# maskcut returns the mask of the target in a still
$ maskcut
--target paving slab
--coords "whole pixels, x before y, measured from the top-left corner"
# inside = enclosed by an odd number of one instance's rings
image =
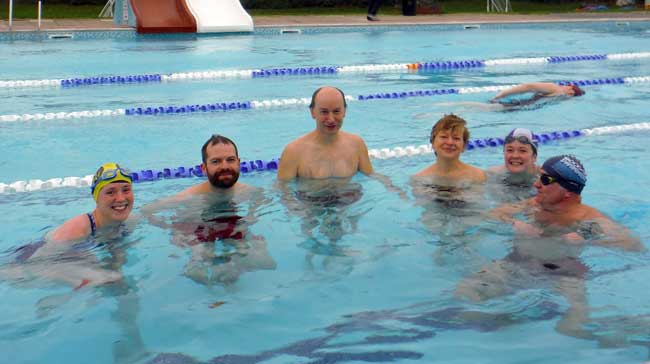
[[[623,21],[650,21],[650,11],[638,11],[636,12],[610,13],[587,13],[583,12],[540,15],[500,14],[489,13],[481,14],[453,14],[408,16],[394,15],[380,15],[380,21],[372,22],[366,20],[365,15],[266,16],[254,16],[255,27],[327,26],[371,26],[394,25],[426,24],[493,23],[528,23],[551,22]],[[108,30],[133,29],[127,26],[114,25],[111,19],[42,19],[40,30],[44,31],[81,30]],[[0,23],[0,32],[17,31],[39,31],[37,19],[14,19],[10,30],[8,20],[2,19]]]

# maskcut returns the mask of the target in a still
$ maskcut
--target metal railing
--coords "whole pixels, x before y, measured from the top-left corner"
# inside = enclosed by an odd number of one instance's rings
[[[509,0],[487,0],[487,12],[506,12],[512,11],[511,5]]]
[[[9,26],[9,30],[12,30],[13,20],[13,0],[9,0],[9,12],[8,16]]]
[[[9,4],[8,23],[9,31],[13,31],[13,0],[9,0]],[[39,0],[37,4],[37,14],[38,28],[39,32],[41,30],[42,20],[42,2],[43,1]]]

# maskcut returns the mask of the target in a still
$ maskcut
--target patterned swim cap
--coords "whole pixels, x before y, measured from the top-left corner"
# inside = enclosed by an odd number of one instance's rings
[[[587,177],[584,167],[580,161],[574,155],[561,155],[552,157],[545,161],[541,168],[549,175],[557,179],[559,184],[568,191],[580,194],[586,183]]]

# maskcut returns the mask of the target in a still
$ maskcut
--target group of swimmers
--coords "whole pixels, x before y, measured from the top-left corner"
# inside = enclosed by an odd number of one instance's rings
[[[501,183],[522,187],[531,192],[525,199],[490,210],[489,216],[512,225],[516,233],[529,237],[559,236],[563,243],[577,246],[592,243],[632,250],[642,250],[641,241],[630,236],[625,229],[594,208],[581,203],[581,193],[587,181],[584,165],[573,155],[560,155],[547,159],[540,168],[537,164],[537,144],[530,130],[522,128],[513,129],[505,138],[503,165],[484,171],[459,160],[469,141],[469,132],[464,119],[452,114],[443,117],[432,128],[429,139],[436,158],[435,162],[412,177],[413,185],[445,186],[460,190],[485,183],[489,176],[495,176]],[[306,180],[348,179],[359,172],[375,178],[404,197],[403,191],[394,187],[388,178],[374,172],[365,143],[361,137],[341,130],[348,106],[344,94],[339,88],[326,86],[318,89],[313,93],[309,108],[316,125],[314,130],[289,143],[282,153],[277,175],[279,181]],[[20,252],[22,261],[64,250],[73,244],[98,234],[119,235],[133,208],[134,198],[130,172],[116,163],[106,163],[98,169],[92,181],[91,191],[96,204],[94,211],[74,217],[49,233],[43,244]],[[239,181],[240,158],[235,143],[227,137],[213,134],[203,145],[201,169],[207,180],[183,191],[174,196],[143,207],[141,211],[155,226],[171,226],[156,215],[166,206],[176,206],[196,196],[208,197],[208,204],[247,202],[263,200],[258,189]],[[226,218],[220,215],[206,216],[204,208],[196,215],[204,223],[187,227],[177,220],[171,227],[181,232],[174,243],[193,249],[192,261],[201,262],[216,258],[212,244],[216,240],[245,241],[238,222],[242,217],[236,214]],[[528,84],[500,92],[495,99],[522,92],[534,91],[540,97],[562,93],[577,96],[583,92],[578,87],[540,84]],[[266,252],[259,255],[254,264],[243,258],[255,249],[245,248],[243,244],[235,244],[239,253],[231,257],[240,270],[259,263],[266,269],[276,267]],[[187,273],[199,282],[208,279],[203,266],[188,267]],[[540,258],[538,263],[552,271],[561,265],[556,258]],[[105,279],[85,280],[76,283],[87,285],[102,284],[121,277],[112,274]],[[479,297],[475,292],[460,294],[473,299]],[[263,240],[257,236],[261,251],[265,251]]]

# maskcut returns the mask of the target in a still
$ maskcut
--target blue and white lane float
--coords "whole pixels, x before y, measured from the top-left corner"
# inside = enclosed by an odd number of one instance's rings
[[[0,183],[0,194],[34,192],[65,187],[90,187],[94,175],[88,175],[83,177],[75,177],[53,178],[45,180],[37,179],[7,183]],[[650,130],[650,122],[609,126],[578,130],[558,131],[536,134],[532,137],[540,143],[546,143],[586,136],[594,136],[623,133],[634,131]],[[172,168],[148,169],[140,170],[131,174],[134,183],[138,183],[180,178],[203,177],[200,166],[183,166]],[[424,145],[375,149],[369,149],[369,157],[381,160],[396,158],[412,157],[420,155],[425,155],[433,153],[430,145]],[[280,159],[276,158],[269,161],[257,160],[242,161],[240,171],[244,174],[267,171],[277,171]],[[469,140],[466,150],[483,150],[501,146],[505,143],[501,137]]]
[[[63,79],[21,80],[14,80],[0,81],[0,88],[57,87],[67,88],[100,85],[134,84],[171,82],[189,80],[200,80],[264,78],[282,76],[311,76],[317,74],[338,74],[388,72],[411,72],[416,71],[451,70],[505,66],[544,64],[555,64],[571,62],[592,61],[617,61],[650,58],[650,52],[637,52],[635,53],[601,54],[566,56],[557,56],[526,58],[517,58],[482,60],[437,61],[425,62],[339,66],[330,65],[305,67],[248,69],[242,70],[230,70],[187,72],[163,74],[110,75],[85,77],[75,77]]]
[[[0,115],[0,122],[9,122],[74,119],[121,116],[155,116],[213,112],[227,112],[257,109],[283,108],[310,105],[310,98],[292,98],[288,99],[281,99],[225,102],[208,104],[172,105],[137,107],[109,110],[93,110],[66,112],[4,115]],[[496,86],[437,89],[390,92],[379,92],[371,94],[354,96],[347,95],[345,99],[351,102],[357,101],[399,99],[419,97],[490,92],[498,92],[516,85],[501,85]],[[602,86],[613,85],[643,83],[650,82],[650,75],[641,77],[626,77],[568,81],[560,81],[556,84],[565,85],[574,84],[583,87],[602,85]]]

